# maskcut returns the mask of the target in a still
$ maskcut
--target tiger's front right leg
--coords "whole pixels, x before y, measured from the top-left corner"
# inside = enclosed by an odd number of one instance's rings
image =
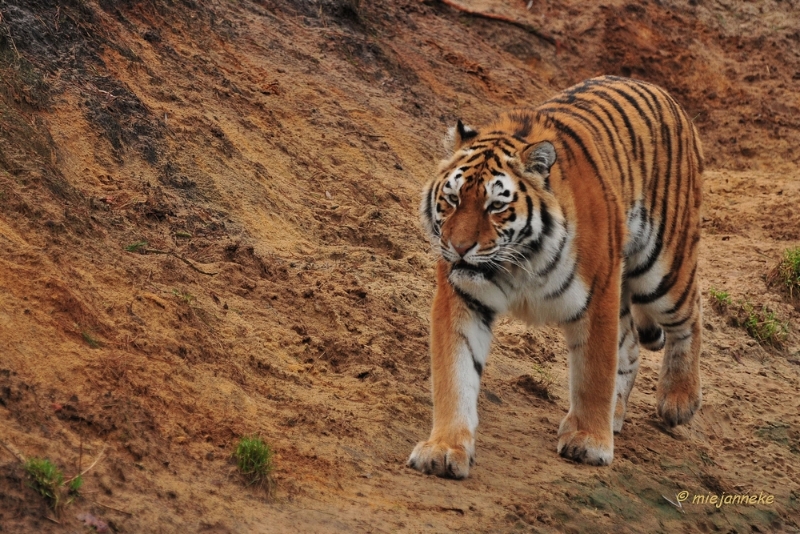
[[[429,440],[418,443],[408,459],[407,465],[425,473],[459,479],[467,477],[475,455],[475,434],[478,423],[477,404],[481,374],[489,352],[492,335],[491,330],[492,314],[490,310],[465,294],[459,294],[447,279],[449,267],[441,261],[437,267],[437,289],[433,304],[431,328],[431,371],[433,395],[433,427]]]

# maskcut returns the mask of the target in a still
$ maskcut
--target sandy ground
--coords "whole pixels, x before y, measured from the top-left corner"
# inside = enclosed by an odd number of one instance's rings
[[[602,3],[589,7],[578,1],[461,2],[470,9],[500,15],[538,29],[544,39],[521,27],[466,14],[434,0],[205,2],[0,2],[0,440],[27,456],[49,457],[71,476],[103,456],[87,474],[81,497],[56,514],[29,485],[18,459],[0,446],[0,532],[94,532],[83,513],[104,521],[112,532],[767,532],[800,530],[800,303],[765,281],[786,248],[800,245],[800,8],[795,1]],[[681,101],[700,128],[707,158],[701,274],[704,296],[703,408],[690,425],[669,431],[658,423],[653,402],[661,354],[646,352],[612,466],[603,469],[564,461],[555,453],[557,424],[567,411],[566,346],[556,329],[529,330],[517,322],[500,320],[479,403],[478,463],[463,482],[424,476],[403,465],[414,444],[429,432],[428,314],[433,290],[433,263],[417,220],[418,192],[436,165],[444,132],[458,117],[477,125],[505,107],[536,104],[563,87],[601,72],[634,76],[663,85]],[[240,435],[261,435],[275,449],[276,496],[243,486],[230,457]],[[760,346],[734,323],[738,301],[769,306],[790,329],[782,348]],[[770,504],[692,504],[694,495],[772,495]],[[707,288],[729,291],[735,304],[726,310],[713,307]],[[682,490],[691,495],[681,509],[670,503]]]

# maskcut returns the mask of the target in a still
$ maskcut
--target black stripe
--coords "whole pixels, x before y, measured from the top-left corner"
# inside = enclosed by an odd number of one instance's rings
[[[688,228],[678,240],[678,247],[675,253],[674,260],[667,275],[664,276],[655,290],[648,294],[633,295],[633,303],[647,303],[652,302],[665,295],[677,282],[685,257],[691,253],[695,246],[699,241],[699,236],[691,241],[689,253],[686,253],[686,247]],[[665,313],[671,313],[678,309],[683,303],[693,282],[697,267],[695,264],[689,277],[689,281],[675,306]]]
[[[455,292],[464,302],[470,310],[477,314],[486,327],[490,328],[494,320],[496,314],[495,310],[484,304],[467,293],[458,288],[459,287],[452,286]]]
[[[540,207],[540,218],[542,222],[542,230],[536,238],[536,239],[524,245],[524,250],[522,253],[525,258],[530,259],[541,251],[544,243],[544,238],[548,236],[552,233],[552,218],[545,204],[541,202]],[[532,235],[532,225],[528,225],[528,227],[522,231],[518,240],[519,241]],[[532,210],[532,202],[529,196],[527,199],[528,208]],[[531,217],[529,213],[529,222]]]
[[[659,214],[661,218],[661,224],[666,228],[667,222],[673,212],[669,210],[669,203],[670,187],[673,175],[673,165],[674,161],[673,154],[673,140],[671,132],[666,124],[662,123],[662,139],[666,152],[666,168],[663,176],[664,182],[662,187],[663,193],[661,209]],[[669,242],[669,236],[664,240]],[[666,233],[662,231],[662,237]]]
[[[528,212],[526,220],[526,224],[520,232],[520,238],[526,238],[530,236],[532,232],[532,226],[531,222],[534,214],[533,204],[532,200],[530,196],[526,196],[526,205]]]
[[[435,230],[433,211],[433,192],[432,188],[429,188],[426,193],[427,193],[425,215],[426,221],[431,228]]]
[[[513,121],[517,123],[517,127],[513,135],[514,137],[523,138],[523,139],[530,135],[532,129],[532,125],[531,116],[522,114],[516,113],[509,116]]]
[[[597,280],[596,281],[596,277],[593,281],[592,286],[582,307],[577,313],[565,320],[563,324],[573,323],[581,319],[586,313],[591,303],[595,289]]]
[[[499,281],[494,278],[496,277],[492,277],[488,279],[493,285],[494,285],[503,293],[504,297],[508,298],[508,294],[506,289],[500,285]]]
[[[682,326],[692,319],[692,313],[682,319],[673,322],[667,323],[661,323],[662,328],[674,328]]]
[[[467,159],[465,163],[470,164],[471,164],[475,161],[483,157],[486,154],[483,152],[478,152],[473,154]]]
[[[628,338],[630,331],[628,330],[626,330],[623,337],[619,340],[618,345],[618,350],[621,350],[624,343]]]
[[[657,213],[656,206],[658,196],[659,184],[661,176],[659,161],[660,163],[659,153],[663,143],[658,136],[663,132],[657,128],[652,141],[654,151],[654,155],[651,182],[648,186],[648,189],[651,193],[651,203],[649,213],[653,214]],[[653,98],[653,102],[656,109],[657,124],[663,124],[663,111],[657,95],[643,87]],[[661,233],[663,236],[663,229]]]
[[[638,277],[648,272],[656,262],[660,255],[663,245],[663,225],[659,223],[659,232],[656,238],[656,242],[654,247],[643,264],[641,264],[625,275],[630,279]]]
[[[572,95],[580,94],[593,87],[600,85],[604,85],[604,78],[593,78],[585,81],[575,86],[565,90],[563,94]]]
[[[684,202],[680,202],[681,186],[683,179],[683,173],[681,167],[683,160],[683,128],[680,111],[678,110],[677,105],[672,98],[666,98],[667,102],[671,110],[675,124],[671,131],[675,137],[675,143],[677,146],[677,153],[675,157],[675,169],[676,181],[674,189],[675,197],[673,210],[671,210],[672,220],[669,231],[667,235],[668,242],[673,238],[678,226],[685,226],[684,222],[689,213],[688,207]],[[680,221],[678,219],[679,212],[681,214]]]
[[[618,101],[610,94],[604,91],[595,91],[593,94],[597,96],[601,99],[611,104],[617,112],[625,125],[634,150],[636,150],[636,138],[633,126],[628,115]]]
[[[479,377],[483,376],[482,375],[483,369],[483,365],[478,360],[467,336],[461,332],[459,332],[460,337],[462,338],[469,352],[475,369]]]
[[[540,205],[540,215],[542,222],[542,234],[545,236],[550,236],[552,229],[552,218],[546,205],[542,202]]]
[[[457,270],[467,271],[482,274],[486,279],[491,279],[496,273],[497,267],[492,265],[488,262],[484,262],[476,264],[472,264],[462,260],[461,260],[451,265],[451,272]]]
[[[547,275],[551,273],[556,267],[560,261],[565,247],[568,236],[567,232],[563,237],[558,246],[558,250],[556,254],[545,267],[535,273],[537,277],[538,276],[542,277]]]
[[[639,342],[644,345],[650,345],[655,343],[659,341],[662,335],[662,328],[658,326],[652,326],[647,328],[639,329],[637,327]]]
[[[577,270],[578,261],[576,261],[570,274],[567,278],[557,290],[544,296],[545,299],[551,300],[559,297],[563,295],[569,288],[572,284],[576,276]]]
[[[618,94],[630,103],[630,104],[644,120],[647,125],[649,130],[652,132],[652,124],[648,115],[642,108],[639,103],[634,97],[619,86],[608,86],[608,89],[613,91]],[[629,84],[624,87],[635,92],[635,86]]]
[[[595,162],[583,140],[573,129],[553,116],[549,116],[553,125],[557,128],[559,132],[570,138],[581,150],[585,158],[591,166],[604,191],[605,191],[605,185],[601,177],[597,163]]]
[[[679,298],[673,306],[673,307],[663,313],[667,314],[672,314],[679,310],[683,305],[687,298],[691,290],[694,286],[696,270],[697,270],[697,264],[695,264],[689,276],[689,279],[686,286],[679,297]]]
[[[524,245],[524,250],[522,253],[525,258],[529,260],[535,255],[541,251],[543,244],[543,240],[541,234],[536,240],[529,242]]]
[[[646,304],[654,302],[665,295],[674,285],[676,278],[669,273],[662,278],[658,286],[651,293],[643,294],[636,294],[632,295],[632,303],[637,304]]]

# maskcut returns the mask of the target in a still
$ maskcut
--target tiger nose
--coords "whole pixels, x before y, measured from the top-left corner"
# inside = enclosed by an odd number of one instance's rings
[[[453,244],[453,247],[458,254],[462,257],[471,249],[478,243],[466,244],[461,243]]]

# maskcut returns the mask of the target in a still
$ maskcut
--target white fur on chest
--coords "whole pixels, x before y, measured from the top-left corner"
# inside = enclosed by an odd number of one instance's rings
[[[490,279],[471,273],[451,273],[450,280],[457,287],[499,314],[507,314],[533,325],[552,323],[563,323],[580,314],[588,298],[589,289],[577,272],[577,259],[574,248],[574,229],[559,225],[554,233],[546,239],[540,252],[520,265],[507,267],[507,271],[502,270]]]

